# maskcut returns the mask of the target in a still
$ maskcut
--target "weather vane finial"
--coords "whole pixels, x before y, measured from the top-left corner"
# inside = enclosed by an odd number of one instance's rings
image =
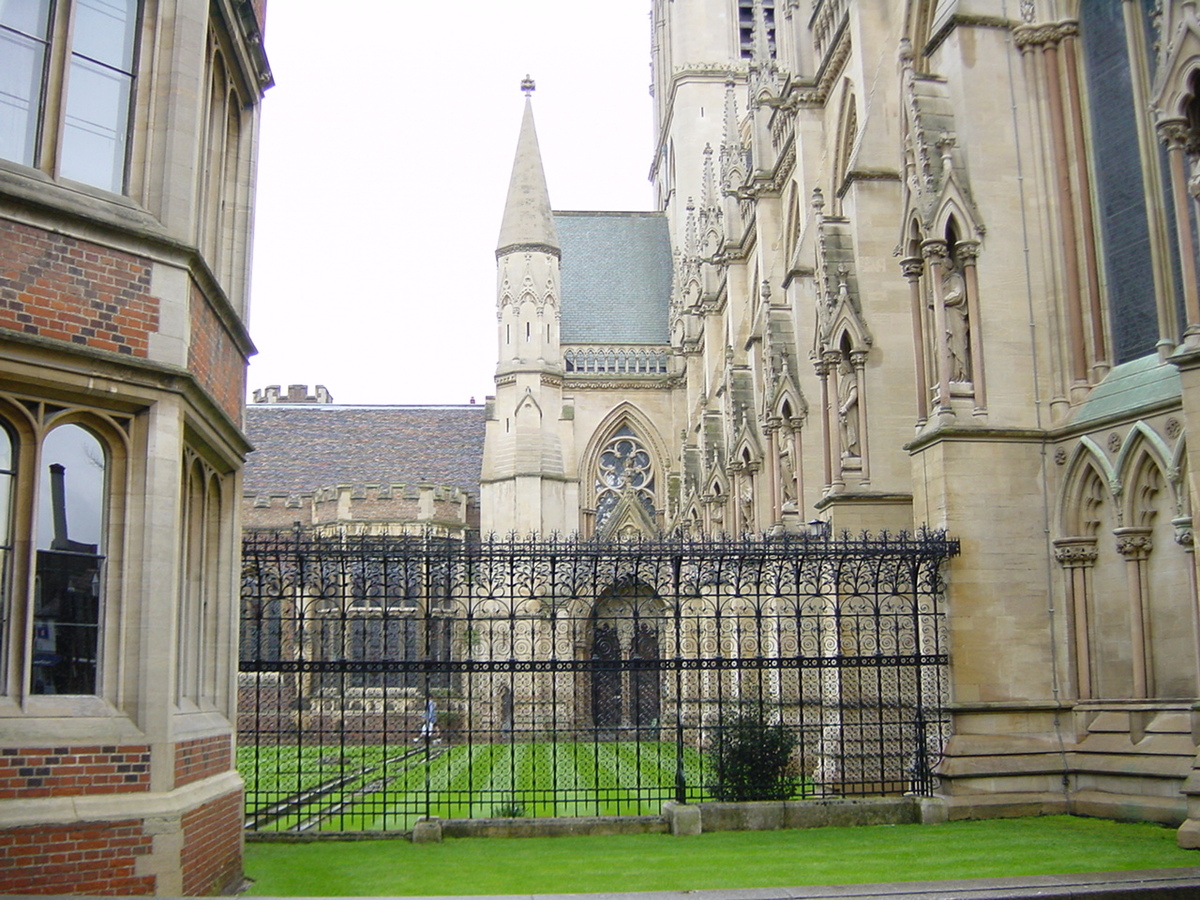
[[[522,91],[527,98],[530,97],[536,88],[534,80],[527,74],[522,81],[520,86]]]

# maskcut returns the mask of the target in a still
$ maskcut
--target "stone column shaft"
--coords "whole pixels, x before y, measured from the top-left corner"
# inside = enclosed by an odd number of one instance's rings
[[[969,348],[971,356],[971,374],[974,397],[974,410],[976,414],[985,413],[987,407],[986,390],[977,269],[978,243],[973,241],[960,242],[958,246],[963,263],[965,288],[967,295],[969,329]]]
[[[1159,124],[1159,132],[1167,146],[1177,238],[1186,316],[1185,342],[1192,345],[1200,344],[1200,296],[1198,292],[1196,262],[1191,223],[1191,207],[1186,170],[1185,147],[1189,130],[1186,122],[1174,120]]]
[[[953,415],[950,391],[950,374],[951,364],[950,351],[947,335],[947,327],[942,280],[944,264],[947,258],[947,248],[945,242],[940,240],[929,240],[924,242],[922,248],[928,264],[927,270],[932,284],[934,325],[934,345],[938,385],[938,415]]]
[[[918,421],[918,426],[927,422],[929,397],[925,356],[924,317],[920,279],[925,267],[921,258],[911,257],[903,260],[901,264],[904,276],[909,286],[913,333],[914,367]]]
[[[870,480],[869,463],[869,450],[867,428],[867,411],[868,395],[865,376],[865,361],[867,355],[865,351],[853,351],[851,355],[851,362],[854,368],[858,393],[857,406],[858,430],[858,438],[860,458],[860,482],[863,487],[868,486]]]
[[[1126,576],[1130,607],[1131,648],[1132,662],[1133,692],[1135,700],[1151,697],[1153,686],[1148,667],[1148,629],[1146,620],[1148,600],[1148,586],[1144,563],[1152,548],[1150,529],[1141,527],[1127,527],[1114,530],[1118,552],[1126,559]]]
[[[1051,120],[1051,130],[1063,249],[1063,260],[1066,288],[1070,374],[1074,383],[1086,383],[1088,375],[1084,343],[1075,207],[1071,187],[1068,150],[1057,46],[1050,42],[1041,52],[1047,78],[1047,90]]]
[[[1100,283],[1094,218],[1091,204],[1084,202],[1079,210],[1084,256],[1083,274],[1089,315],[1093,373],[1097,382],[1108,368],[1108,363]],[[1071,24],[1062,39],[1064,65],[1067,77],[1067,92],[1069,105],[1071,133],[1075,164],[1073,171],[1079,184],[1079,196],[1089,198],[1093,196],[1089,169],[1076,53],[1077,26]]]
[[[825,491],[829,490],[833,483],[832,468],[832,443],[836,428],[831,430],[830,419],[830,411],[829,368],[825,361],[820,361],[816,367],[816,373],[820,381],[821,395],[821,414],[823,433],[823,470]]]

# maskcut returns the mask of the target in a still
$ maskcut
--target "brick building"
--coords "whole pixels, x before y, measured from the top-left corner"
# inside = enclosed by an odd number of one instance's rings
[[[246,462],[243,489],[243,524],[246,529],[288,529],[299,525],[321,534],[434,534],[459,538],[479,530],[478,492],[483,450],[485,410],[483,406],[359,406],[335,404],[326,387],[318,385],[311,396],[304,385],[290,385],[285,393],[275,385],[256,391],[245,412],[245,430],[255,449]]]
[[[31,0],[0,5],[0,633],[0,893],[203,894],[226,890],[241,880],[241,782],[233,766],[232,735],[235,690],[240,470],[249,446],[240,429],[245,364],[252,347],[245,324],[259,101],[273,79],[261,44],[265,0]]]

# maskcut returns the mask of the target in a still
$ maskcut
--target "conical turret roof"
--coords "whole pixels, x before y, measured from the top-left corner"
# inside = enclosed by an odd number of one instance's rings
[[[497,256],[519,250],[535,249],[559,255],[560,250],[549,200],[533,117],[531,101],[527,98],[497,247]]]

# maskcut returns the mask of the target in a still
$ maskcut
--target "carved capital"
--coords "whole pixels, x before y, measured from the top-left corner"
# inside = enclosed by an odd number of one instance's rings
[[[1185,517],[1181,517],[1171,520],[1175,530],[1174,536],[1175,542],[1190,552],[1194,551],[1194,539],[1192,523],[1192,518],[1189,516]]]
[[[1057,42],[1057,28],[1051,24],[1023,24],[1013,29],[1013,40],[1020,51],[1026,52],[1034,48]]]
[[[850,352],[850,361],[855,369],[861,370],[865,365],[866,360],[868,356],[868,350],[857,349]]]
[[[1068,538],[1054,541],[1055,559],[1066,568],[1089,567],[1094,565],[1098,556],[1098,550],[1095,538]]]
[[[957,242],[955,246],[956,256],[963,261],[963,265],[975,265],[979,252],[980,245],[978,241],[970,240]]]
[[[1171,119],[1158,122],[1156,128],[1161,142],[1170,150],[1187,148],[1191,133],[1191,129],[1186,119]]]
[[[901,270],[904,277],[910,281],[914,281],[920,278],[924,270],[924,260],[918,257],[906,257],[900,261]]]
[[[945,240],[935,239],[923,241],[921,247],[923,257],[930,262],[931,265],[942,265],[948,256],[948,248]]]
[[[1128,560],[1146,559],[1154,547],[1150,529],[1142,527],[1128,527],[1116,529],[1113,532],[1116,539],[1117,551]]]
[[[842,359],[841,352],[837,350],[825,350],[822,355],[821,362],[827,373],[830,370],[836,371]]]

